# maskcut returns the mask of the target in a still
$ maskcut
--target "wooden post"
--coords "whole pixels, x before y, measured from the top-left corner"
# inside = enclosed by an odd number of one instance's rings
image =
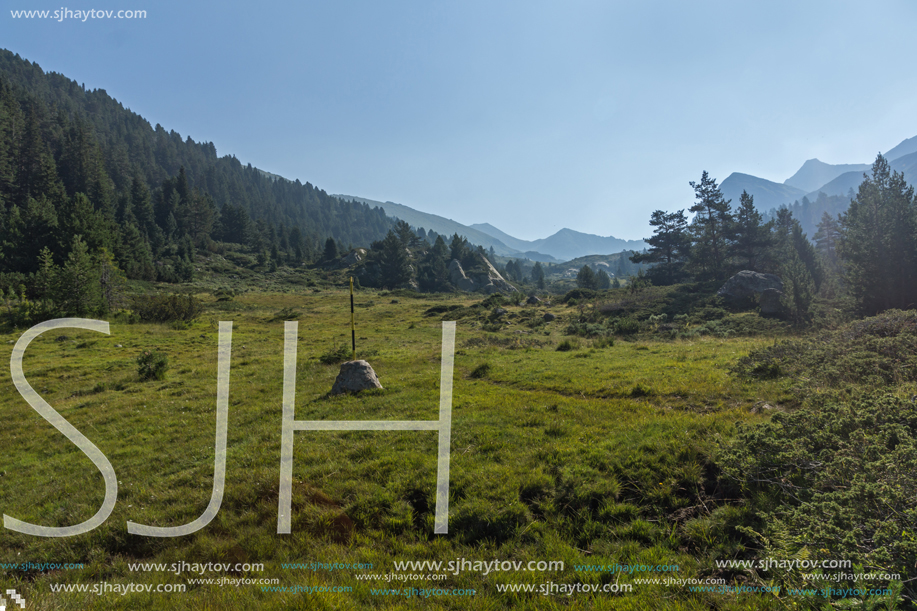
[[[354,312],[354,304],[353,281],[353,277],[350,277],[350,298],[351,320],[352,349],[352,360],[356,361],[355,352],[355,335]]]

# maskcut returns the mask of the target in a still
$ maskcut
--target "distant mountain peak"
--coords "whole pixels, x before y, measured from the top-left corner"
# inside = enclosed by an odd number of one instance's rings
[[[829,183],[840,176],[849,172],[862,172],[869,168],[868,164],[828,164],[814,158],[806,161],[793,176],[785,180],[783,184],[807,192],[812,192]]]
[[[907,155],[917,152],[917,136],[904,140],[895,147],[887,152],[884,156],[889,161],[893,161]]]

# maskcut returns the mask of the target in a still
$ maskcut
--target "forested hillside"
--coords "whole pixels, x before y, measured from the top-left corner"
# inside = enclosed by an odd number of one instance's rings
[[[145,120],[100,89],[90,90],[62,75],[48,72],[8,51],[0,50],[0,268],[6,287],[19,286],[40,269],[43,252],[45,265],[64,266],[75,249],[98,262],[106,258],[130,278],[167,281],[188,280],[193,273],[194,252],[219,251],[221,243],[236,243],[262,258],[287,262],[309,260],[320,254],[320,247],[330,236],[342,244],[366,245],[385,236],[393,224],[381,209],[339,200],[312,185],[276,178],[241,162],[234,156],[218,157],[213,143],[199,143]]]

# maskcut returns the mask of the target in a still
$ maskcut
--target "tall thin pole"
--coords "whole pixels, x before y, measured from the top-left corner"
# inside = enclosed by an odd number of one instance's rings
[[[355,334],[354,311],[354,302],[353,281],[353,277],[350,277],[350,299],[351,321],[352,349],[352,360],[356,361],[355,352]]]

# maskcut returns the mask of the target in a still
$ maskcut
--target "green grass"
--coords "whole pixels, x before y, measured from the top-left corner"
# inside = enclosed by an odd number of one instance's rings
[[[339,366],[327,355],[350,343],[349,296],[342,290],[324,288],[318,292],[291,284],[275,292],[243,292],[225,301],[201,292],[205,314],[181,330],[167,324],[112,323],[110,336],[79,330],[51,331],[32,342],[23,364],[30,385],[110,458],[119,479],[118,505],[103,526],[83,536],[50,540],[0,530],[0,562],[82,562],[86,569],[48,573],[4,571],[5,579],[39,609],[161,609],[164,600],[185,609],[307,609],[420,608],[622,609],[783,608],[787,602],[758,595],[696,594],[679,587],[636,585],[630,595],[553,595],[497,593],[496,583],[605,583],[615,575],[573,572],[573,564],[679,564],[680,578],[717,576],[713,559],[747,553],[724,512],[744,510],[718,483],[715,458],[719,443],[733,437],[736,423],[764,421],[751,409],[758,403],[793,404],[788,382],[731,377],[727,368],[767,339],[699,337],[688,340],[616,342],[581,338],[579,350],[557,351],[573,312],[571,308],[511,305],[498,330],[489,331],[489,308],[474,308],[481,298],[453,295],[425,298],[363,290],[357,294],[357,358],[369,359],[385,389],[355,396],[328,396]],[[105,485],[90,461],[23,401],[3,368],[0,494],[4,514],[41,525],[71,525],[92,517],[102,500]],[[461,313],[457,323],[451,454],[449,535],[433,535],[437,440],[435,432],[299,432],[295,433],[292,535],[276,535],[283,375],[283,318],[299,320],[296,419],[431,420],[438,418],[441,322]],[[399,587],[356,580],[353,571],[318,572],[282,570],[281,562],[370,562],[374,573],[388,573],[399,560],[563,560],[568,567],[559,573],[460,573],[440,582],[413,582],[408,585],[477,589],[475,598],[373,597],[369,587]],[[129,572],[127,562],[264,562],[266,572],[245,577],[279,577],[281,585],[351,585],[352,593],[282,594],[260,592],[260,586],[190,586],[186,594],[51,594],[51,583],[184,583],[189,575]],[[219,515],[204,529],[186,537],[159,539],[128,535],[125,521],[168,527],[193,521],[207,506],[213,480],[217,327],[220,320],[233,320],[226,489]],[[170,365],[164,380],[140,381],[136,359],[143,350],[166,353]],[[7,361],[21,328],[1,335],[0,356]],[[532,324],[547,310],[559,315],[552,323]],[[650,575],[622,575],[619,584]]]

